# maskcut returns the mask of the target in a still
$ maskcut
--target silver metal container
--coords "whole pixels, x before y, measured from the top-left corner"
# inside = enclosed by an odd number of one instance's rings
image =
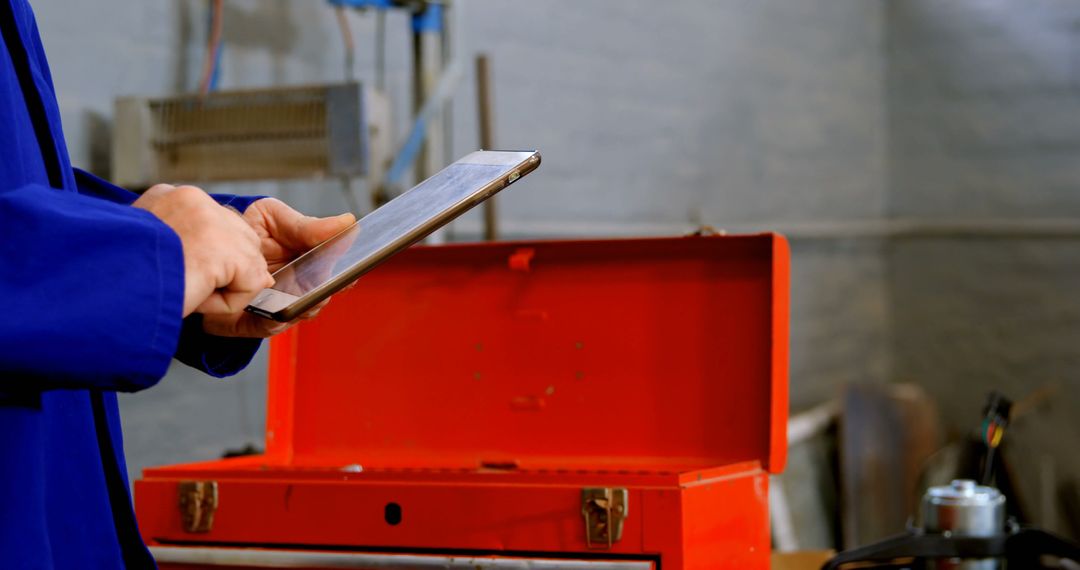
[[[941,534],[957,536],[988,537],[1004,533],[1006,520],[1005,497],[996,488],[978,485],[973,480],[954,480],[950,485],[929,488],[923,498],[921,509],[921,519],[923,528],[927,534]],[[928,567],[938,569],[997,570],[1004,567],[999,559],[948,559],[932,561]]]

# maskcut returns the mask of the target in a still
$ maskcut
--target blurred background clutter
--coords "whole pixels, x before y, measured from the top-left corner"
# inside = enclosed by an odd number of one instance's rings
[[[499,239],[686,234],[704,225],[726,232],[776,231],[788,236],[792,249],[790,460],[770,491],[774,547],[780,550],[834,550],[867,544],[904,530],[924,489],[978,468],[989,447],[1008,476],[1011,514],[1065,536],[1080,537],[1080,6],[1060,0],[810,0],[579,1],[464,0],[405,7],[372,0],[185,0],[68,2],[37,0],[34,7],[52,66],[73,163],[130,187],[183,179],[215,192],[273,195],[312,215],[367,211],[479,146],[542,149],[545,165],[486,211],[477,208],[432,238],[435,243],[478,240],[497,233]],[[133,480],[146,467],[255,451],[264,445],[267,351],[235,380],[213,380],[177,364],[156,389],[121,399],[127,455]],[[1007,429],[986,418],[992,391],[1013,403]]]

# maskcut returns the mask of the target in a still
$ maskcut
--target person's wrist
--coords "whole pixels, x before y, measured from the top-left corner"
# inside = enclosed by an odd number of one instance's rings
[[[183,309],[183,317],[186,317],[193,313],[199,304],[198,296],[198,292],[204,288],[200,282],[200,276],[193,266],[185,259],[184,270],[184,286]]]
[[[184,310],[183,316],[186,317],[194,312],[215,290],[214,281],[212,277],[201,265],[196,257],[185,252],[185,258],[184,269],[185,273]],[[186,244],[181,244],[186,248]]]

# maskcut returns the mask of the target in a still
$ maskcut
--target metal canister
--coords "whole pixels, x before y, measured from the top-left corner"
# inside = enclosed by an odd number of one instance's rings
[[[1004,533],[1006,520],[1005,497],[994,487],[982,486],[971,480],[954,480],[950,485],[929,488],[923,498],[921,509],[921,518],[924,531],[929,534],[945,534],[955,536],[987,537]],[[929,562],[928,567],[938,569],[997,570],[1004,567],[1000,559],[943,559]]]

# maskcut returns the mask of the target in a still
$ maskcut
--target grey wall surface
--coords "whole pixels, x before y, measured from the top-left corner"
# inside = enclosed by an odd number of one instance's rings
[[[1046,383],[1057,387],[1053,400],[1013,428],[1016,463],[1062,480],[1080,474],[1075,442],[1080,435],[1080,383],[1076,378],[1080,340],[1080,191],[1080,89],[1079,4],[1063,0],[1016,3],[1005,0],[838,0],[552,1],[469,0],[456,2],[461,33],[457,45],[467,64],[478,50],[493,57],[497,146],[541,148],[545,165],[501,198],[502,226],[508,236],[677,235],[702,224],[743,229],[788,229],[792,236],[792,407],[797,410],[831,397],[844,382],[896,380],[918,382],[939,400],[948,429],[959,434],[974,421],[986,389],[998,388],[1017,398]],[[58,91],[73,162],[107,175],[112,101],[117,95],[164,94],[195,89],[203,54],[208,3],[195,0],[66,2],[37,0],[35,6]],[[143,466],[217,457],[226,448],[261,442],[265,415],[265,353],[235,379],[214,381],[177,364],[157,388],[121,399],[131,471],[136,477]],[[335,20],[324,3],[287,0],[227,0],[222,88],[341,80],[344,60]],[[209,190],[272,194],[312,214],[333,214],[346,208],[335,184],[307,181],[219,186]],[[404,133],[410,88],[407,18],[397,13],[388,19],[388,93],[396,105],[395,126]],[[467,75],[454,100],[453,155],[476,148],[473,78]],[[372,80],[374,18],[352,14],[359,79]],[[888,223],[928,220],[946,224],[979,221],[986,229],[890,235]],[[480,230],[475,214],[456,223],[450,237],[470,240]],[[1046,511],[1047,487],[1027,484],[1027,493]],[[1019,232],[1000,233],[1004,225],[1031,222]],[[1046,223],[1065,230],[1048,237]]]
[[[502,201],[503,227],[510,236],[681,234],[703,223],[765,229],[787,222],[875,221],[886,214],[886,158],[882,3],[858,0],[633,2],[601,0],[546,2],[471,0],[459,4],[462,54],[484,51],[493,56],[498,146],[540,148],[546,157],[542,169],[517,185]],[[205,40],[206,2],[184,1],[74,3],[40,0],[34,3],[57,84],[73,161],[103,171],[107,166],[112,98],[118,95],[168,93],[195,88]],[[883,245],[877,242],[814,240],[793,243],[792,402],[797,409],[830,396],[843,381],[884,381],[889,368],[888,303]],[[177,364],[157,388],[122,399],[130,471],[136,477],[143,466],[209,458],[248,442],[261,443],[264,418],[265,354],[232,381],[210,380]],[[335,20],[323,3],[282,0],[227,0],[222,88],[342,79],[343,58]],[[334,185],[293,182],[209,188],[276,195],[312,214],[331,214],[345,205]],[[409,45],[405,18],[390,17],[388,91],[400,110],[407,109]],[[460,86],[455,104],[454,152],[461,155],[477,146],[471,76]],[[372,17],[351,16],[358,43],[357,73],[363,81],[372,78]],[[475,216],[456,225],[454,237],[468,239],[479,229]],[[395,121],[403,133],[406,117],[400,112]]]
[[[1075,191],[1080,175],[1076,152],[1080,142],[1080,53],[1078,47],[1080,4],[1043,0],[1018,5],[1005,0],[940,2],[907,0],[886,3],[887,25],[890,202],[892,214],[899,217],[1050,218],[1075,216],[1080,210],[1080,193]]]
[[[982,235],[926,236],[894,241],[888,259],[894,378],[921,383],[940,403],[948,429],[960,433],[975,427],[986,392],[995,388],[1019,399],[1043,386],[1053,386],[1055,395],[1035,413],[1017,420],[1008,457],[1013,459],[1030,510],[1044,525],[1062,530],[1055,511],[1059,482],[1080,477],[1080,457],[1076,452],[1080,434],[1080,230],[1080,94],[1080,4],[1045,0],[1032,2],[908,0],[886,3],[887,80],[890,214],[899,218],[979,220],[993,227],[1005,222],[1033,228],[1026,236]],[[1067,229],[1050,238],[1037,229],[1052,221]]]
[[[699,223],[761,222],[879,217],[884,212],[884,146],[880,12],[876,3],[821,1],[793,4],[778,2],[684,2],[655,7],[645,2],[584,1],[559,11],[557,2],[470,1],[464,6],[465,49],[489,51],[495,59],[498,143],[507,147],[536,146],[545,153],[545,165],[528,188],[505,196],[507,226],[530,232],[595,232],[595,227],[624,232],[636,225],[682,228]],[[462,112],[460,147],[475,147],[471,114]],[[471,111],[473,90],[465,88],[459,101]]]

